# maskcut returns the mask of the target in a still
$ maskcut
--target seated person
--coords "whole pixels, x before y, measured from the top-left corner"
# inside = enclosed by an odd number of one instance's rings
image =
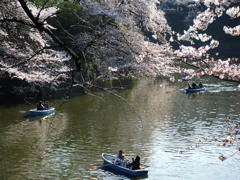
[[[192,89],[197,89],[198,88],[196,84],[196,83],[193,82],[192,85]]]
[[[45,110],[49,109],[49,106],[48,101],[44,101],[44,104],[43,105]]]
[[[203,84],[200,82],[198,86],[199,88],[203,88]]]
[[[127,163],[126,165],[126,162],[124,158],[123,152],[121,149],[117,155],[116,156],[116,160],[115,158],[114,164],[119,165],[125,167],[126,167]]]
[[[131,163],[127,165],[130,169],[135,170],[140,169],[140,157],[137,155],[134,161],[134,158],[132,162],[133,163]]]
[[[42,101],[39,101],[39,104],[37,106],[37,110],[44,110],[44,105],[43,107]]]
[[[121,150],[120,149],[118,155],[117,153],[117,158],[121,160],[125,160],[124,159],[123,151]]]

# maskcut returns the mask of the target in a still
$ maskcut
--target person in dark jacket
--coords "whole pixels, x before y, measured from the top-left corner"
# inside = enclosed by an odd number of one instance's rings
[[[196,83],[193,82],[192,85],[192,89],[197,89],[198,88],[196,84]]]
[[[135,170],[140,169],[140,157],[137,155],[135,159],[136,160],[132,160],[134,161],[128,165],[130,168],[130,169]]]
[[[200,82],[198,86],[199,88],[203,88],[203,84]]]
[[[39,101],[39,104],[37,106],[37,110],[44,110],[44,107],[42,101]]]

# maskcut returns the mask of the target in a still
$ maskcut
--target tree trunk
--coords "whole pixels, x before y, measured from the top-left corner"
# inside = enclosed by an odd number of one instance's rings
[[[43,23],[38,20],[38,18],[34,17],[34,16],[28,7],[25,1],[26,0],[18,0],[22,7],[24,11],[34,24],[39,31],[48,34],[52,39],[52,40],[65,50],[73,59],[76,66],[76,70],[78,71],[82,71],[83,67],[83,63],[82,65],[81,60],[83,60],[83,54],[82,52],[79,56],[70,48],[63,42],[49,29],[45,27],[44,27]]]

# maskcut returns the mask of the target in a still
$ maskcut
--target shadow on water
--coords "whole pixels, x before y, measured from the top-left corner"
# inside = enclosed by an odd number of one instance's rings
[[[39,121],[46,120],[50,118],[55,118],[56,117],[56,113],[52,113],[54,114],[47,115],[37,116],[32,116],[26,115],[23,117],[29,119],[29,121]]]
[[[125,179],[127,178],[133,180],[138,180],[147,179],[148,177],[148,175],[141,176],[137,177],[130,176],[126,174],[122,173],[117,172],[119,171],[114,171],[114,170],[108,167],[104,167],[100,169],[103,169],[101,170],[107,171],[112,173],[116,176],[120,178],[121,177]]]

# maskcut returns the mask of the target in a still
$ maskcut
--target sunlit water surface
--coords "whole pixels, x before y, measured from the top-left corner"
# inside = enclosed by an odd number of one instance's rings
[[[206,82],[207,91],[200,94],[187,95],[182,92],[185,84],[170,84],[159,81],[155,82],[142,80],[131,84],[132,88],[119,92],[131,105],[126,103],[111,95],[103,92],[96,93],[97,96],[85,95],[75,97],[68,101],[64,102],[60,100],[52,102],[57,108],[57,114],[42,119],[25,117],[22,111],[33,108],[29,105],[21,105],[14,107],[0,107],[0,180],[33,179],[104,179],[108,180],[129,179],[124,176],[115,174],[101,169],[95,170],[91,168],[102,164],[101,153],[107,153],[115,154],[120,148],[124,151],[126,156],[133,157],[137,154],[141,156],[141,161],[150,167],[148,176],[141,179],[160,179],[164,180],[177,179],[209,179],[213,180],[240,179],[240,154],[237,150],[239,140],[234,140],[232,144],[221,142],[232,132],[227,128],[239,124],[240,104],[240,92],[237,85],[227,83],[211,82]],[[228,158],[224,161],[218,159],[221,154]],[[225,121],[225,117],[230,117],[230,122]]]

